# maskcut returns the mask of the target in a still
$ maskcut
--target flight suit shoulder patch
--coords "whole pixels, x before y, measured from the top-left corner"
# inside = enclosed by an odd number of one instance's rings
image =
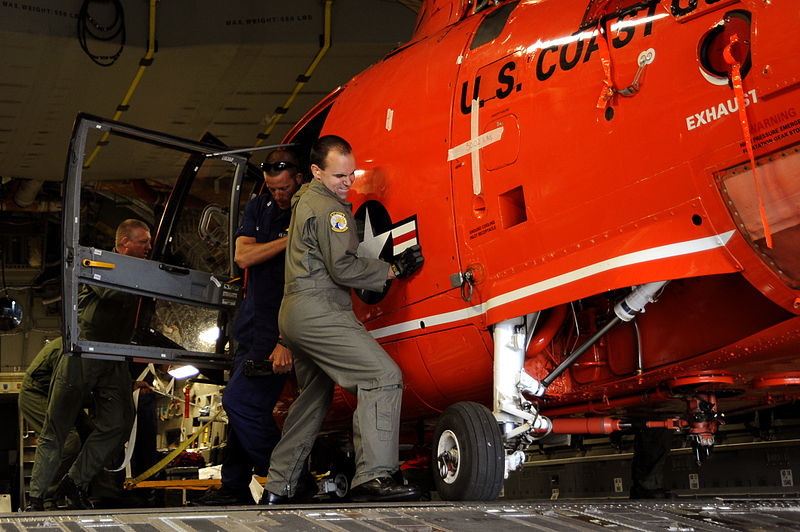
[[[341,212],[336,211],[330,213],[330,224],[333,231],[338,232],[343,232],[347,231],[348,227],[348,223],[345,214]]]

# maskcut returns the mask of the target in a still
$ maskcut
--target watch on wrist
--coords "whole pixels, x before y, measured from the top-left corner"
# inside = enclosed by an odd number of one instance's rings
[[[400,272],[398,267],[394,264],[391,264],[391,269],[395,276],[398,277]]]

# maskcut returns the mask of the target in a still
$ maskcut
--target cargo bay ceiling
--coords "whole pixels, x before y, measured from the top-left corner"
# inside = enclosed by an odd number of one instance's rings
[[[84,112],[199,141],[207,131],[232,148],[277,143],[310,108],[341,84],[410,38],[421,0],[332,0],[326,15],[326,0],[1,0],[0,7],[0,177],[5,182],[24,179],[55,181],[63,179],[68,143],[76,114]],[[313,71],[287,109],[286,105],[305,73]],[[326,19],[330,22],[330,48],[323,50]],[[256,152],[252,161],[260,163],[265,155]],[[107,179],[125,178],[110,171]],[[155,179],[175,176],[147,176]]]

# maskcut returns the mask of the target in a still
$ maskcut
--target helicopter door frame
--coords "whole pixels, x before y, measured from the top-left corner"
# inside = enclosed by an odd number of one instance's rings
[[[174,347],[160,347],[92,341],[81,338],[77,318],[79,284],[88,284],[122,291],[136,295],[150,297],[232,313],[237,308],[242,288],[210,273],[167,264],[158,260],[139,259],[114,252],[80,245],[80,198],[87,137],[90,131],[106,133],[190,154],[192,159],[203,161],[208,158],[218,158],[235,166],[231,188],[228,222],[229,235],[234,233],[238,219],[238,207],[242,180],[247,166],[247,157],[233,154],[215,155],[223,148],[193,141],[82,113],[77,116],[70,143],[64,182],[64,199],[62,215],[62,333],[65,353],[78,356],[119,360],[131,357],[153,361],[190,363],[207,367],[227,367],[231,362],[222,351],[223,346],[218,341],[215,353],[185,350]],[[234,278],[233,246],[229,244],[229,279]],[[162,219],[159,227],[172,227],[174,221]],[[178,213],[172,208],[173,217]]]

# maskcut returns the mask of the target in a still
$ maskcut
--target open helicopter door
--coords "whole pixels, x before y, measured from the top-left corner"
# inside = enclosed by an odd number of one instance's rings
[[[239,193],[248,168],[246,157],[238,155],[213,155],[224,147],[188,140],[80,113],[76,119],[68,155],[64,185],[63,232],[62,328],[65,351],[80,356],[117,359],[129,357],[148,361],[220,368],[229,366],[231,358],[227,330],[240,299],[241,286],[237,283],[231,239],[244,200]],[[131,294],[139,301],[136,328],[112,336],[131,340],[100,341],[85,337],[78,326],[78,294],[83,284]],[[119,223],[128,218],[142,219],[152,230],[153,250],[146,260],[115,252],[114,232]],[[121,326],[114,321],[115,308],[109,306],[100,320],[105,327]]]

